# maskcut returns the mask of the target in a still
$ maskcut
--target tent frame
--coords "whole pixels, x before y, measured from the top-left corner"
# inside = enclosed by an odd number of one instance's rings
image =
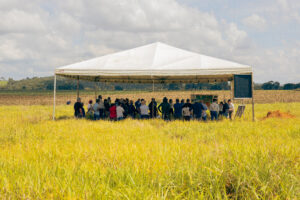
[[[254,123],[255,119],[255,111],[254,92],[254,88],[253,75],[253,71],[251,74],[252,84],[252,88],[251,86],[252,92],[252,96],[251,100],[252,104],[252,120]],[[58,74],[54,73],[54,86],[53,111],[53,120],[55,120],[56,102],[56,89],[57,75]],[[233,78],[231,79],[228,78],[231,84],[231,91],[230,93],[231,99],[234,99],[234,80]],[[80,78],[79,74],[76,78],[77,82],[77,90],[76,95],[77,93],[77,98],[79,98],[79,84]],[[95,84],[95,97],[97,96],[96,93],[97,91],[96,82],[101,82],[99,78],[98,80],[97,76],[94,80]],[[154,92],[154,87],[155,81],[156,80],[152,79],[152,92]],[[195,81],[187,81],[183,80],[178,83],[191,83]],[[204,82],[210,83],[214,81],[209,81],[212,79],[208,79]],[[216,82],[221,80],[222,82],[222,79],[218,79],[216,78],[214,82]],[[161,83],[165,83],[162,79],[161,82]],[[70,77],[68,78],[73,78],[74,80],[74,77]],[[104,82],[107,83],[107,81]]]

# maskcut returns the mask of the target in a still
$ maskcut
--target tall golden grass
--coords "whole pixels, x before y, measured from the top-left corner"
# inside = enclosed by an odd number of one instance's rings
[[[57,109],[57,121],[51,121],[52,106],[0,106],[0,199],[7,199],[300,199],[300,103],[277,103],[275,104],[260,104],[256,106],[257,122],[251,122],[251,110],[247,105],[246,116],[239,120],[202,123],[194,121],[188,122],[177,121],[169,122],[158,120],[143,121],[139,120],[127,120],[119,122],[78,120],[72,118],[73,111],[71,106],[59,105]],[[297,117],[293,119],[274,119],[260,120],[269,110],[279,110],[293,114]]]

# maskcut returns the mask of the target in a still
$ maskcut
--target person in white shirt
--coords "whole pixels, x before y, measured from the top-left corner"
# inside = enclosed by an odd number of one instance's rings
[[[91,100],[89,100],[89,103],[87,107],[88,108],[88,112],[86,113],[93,113],[94,109],[93,111],[93,101]]]
[[[211,118],[212,122],[214,120],[218,120],[219,105],[217,104],[217,100],[215,99],[213,99],[213,101],[211,105],[210,106],[210,110]]]
[[[149,108],[146,104],[146,102],[143,98],[141,101],[140,111],[141,117],[141,119],[149,119]]]
[[[124,119],[124,109],[123,108],[119,103],[116,108],[117,118],[118,121]]]
[[[229,117],[231,121],[232,119],[232,118],[234,111],[234,105],[230,99],[228,100],[229,112]]]
[[[102,99],[102,98],[103,97],[99,98],[99,104],[98,102],[99,106],[99,110],[100,118],[103,119],[104,119],[105,113],[105,108],[104,103]]]
[[[191,117],[193,113],[192,114],[192,109],[187,105],[185,105],[182,109],[182,115],[184,120],[186,121],[190,121]]]
[[[94,120],[99,120],[100,119],[99,104],[99,99],[97,99],[96,102],[93,107],[94,113]]]

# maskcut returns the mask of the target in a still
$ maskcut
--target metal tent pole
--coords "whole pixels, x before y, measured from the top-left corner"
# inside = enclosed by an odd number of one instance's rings
[[[231,89],[230,98],[233,102],[234,94],[234,79],[230,82],[231,84]]]
[[[77,100],[79,97],[79,77],[78,75],[77,82]]]
[[[153,104],[155,103],[152,102],[152,119],[154,119],[154,105]],[[152,91],[154,97],[154,83],[155,85],[154,80],[153,78],[152,82],[153,80],[152,87]],[[152,99],[150,100],[152,101]],[[152,98],[153,98],[153,97],[152,96]]]
[[[55,120],[55,113],[56,99],[56,73],[54,76],[54,91],[53,106],[53,120]]]
[[[254,100],[254,86],[253,77],[253,73],[251,74],[252,84],[252,119],[254,123],[255,119],[255,112],[254,103],[255,105]]]
[[[98,87],[97,86],[97,82],[95,81],[94,87],[94,91],[95,95],[94,93],[95,97],[95,101],[97,98],[97,91]]]
[[[151,81],[153,81],[152,88],[152,92],[154,92],[154,83],[155,85],[154,80]]]

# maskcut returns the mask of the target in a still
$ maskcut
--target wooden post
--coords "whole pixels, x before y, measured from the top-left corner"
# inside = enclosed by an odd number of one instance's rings
[[[78,75],[77,82],[77,100],[79,97],[79,77]]]
[[[253,77],[253,73],[251,74],[252,84],[252,117],[253,123],[255,120],[255,115],[254,100],[254,86]]]
[[[53,106],[53,120],[55,120],[55,114],[56,100],[56,73],[54,76],[54,91]]]

